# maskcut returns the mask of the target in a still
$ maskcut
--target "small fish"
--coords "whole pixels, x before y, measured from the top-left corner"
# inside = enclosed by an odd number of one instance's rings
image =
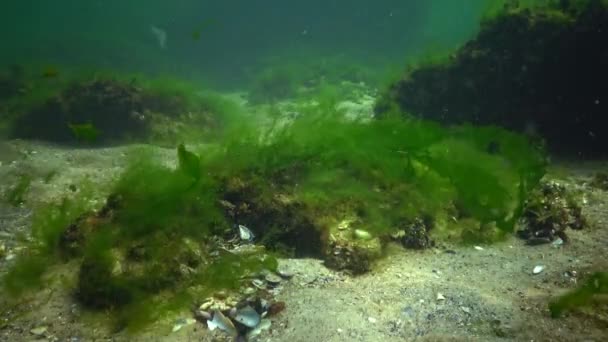
[[[52,66],[48,66],[42,71],[41,76],[48,79],[55,78],[59,76],[59,71],[56,67]]]
[[[486,149],[486,151],[488,154],[495,155],[500,153],[501,151],[501,146],[499,142],[495,141],[491,141],[487,144]]]
[[[167,43],[167,32],[163,29],[153,25],[152,26],[151,24],[150,29],[152,33],[156,38],[161,49],[166,49]]]
[[[196,27],[193,31],[192,34],[192,39],[199,41],[202,35],[202,31],[206,29],[215,24],[215,21],[211,20],[207,20],[209,21],[204,22]]]
[[[72,124],[68,124],[68,125],[72,133],[76,139],[80,142],[92,143],[95,142],[101,133],[95,126],[90,123],[82,124]]]

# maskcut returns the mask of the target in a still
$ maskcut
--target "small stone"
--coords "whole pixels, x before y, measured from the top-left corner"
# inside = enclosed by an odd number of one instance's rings
[[[252,281],[252,285],[259,289],[264,289],[265,287],[265,282],[263,280],[257,279],[253,279]]]
[[[479,250],[477,251],[481,251],[485,249],[479,246],[474,246],[474,249]]]
[[[340,327],[339,329],[338,327],[337,332],[341,334],[342,332],[343,334],[343,331]]]
[[[277,285],[281,283],[282,279],[281,277],[273,273],[270,273],[265,276],[265,280],[270,284],[273,285]]]
[[[543,271],[545,267],[542,265],[539,265],[535,266],[533,270],[533,274],[539,274]]]
[[[199,309],[203,311],[205,311],[209,309],[214,303],[215,302],[211,299],[212,300],[207,300],[207,301],[200,305]]]
[[[252,287],[248,287],[242,291],[246,295],[251,295],[255,293],[257,291]]]
[[[368,317],[368,321],[373,324],[375,324],[377,321],[377,319],[373,317]]]
[[[354,236],[358,239],[363,240],[368,240],[372,239],[372,235],[368,232],[364,230],[358,229],[357,228],[354,232]]]
[[[406,307],[402,310],[403,315],[410,317],[413,317],[415,313],[414,309],[410,306]]]
[[[194,314],[196,319],[201,320],[208,320],[212,319],[212,316],[210,312],[200,310],[196,310],[195,314]]]
[[[469,314],[471,314],[471,309],[469,307],[461,306],[461,310],[466,313]]]
[[[41,327],[37,327],[30,330],[30,333],[37,336],[44,336],[46,333],[48,328],[45,326],[39,326]]]
[[[442,293],[437,293],[436,300],[439,301],[444,301],[446,299]]]

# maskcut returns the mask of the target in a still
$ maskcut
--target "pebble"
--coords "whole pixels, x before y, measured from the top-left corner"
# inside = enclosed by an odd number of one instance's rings
[[[479,246],[474,246],[474,249],[479,250],[477,251],[481,251],[485,249]]]
[[[255,293],[257,291],[252,287],[248,287],[242,291],[246,295],[251,295]]]
[[[535,266],[533,270],[533,274],[539,274],[543,271],[545,267],[542,265],[539,265]]]
[[[46,334],[48,328],[45,326],[39,326],[41,327],[37,327],[30,330],[30,333],[37,336],[42,336]]]
[[[446,299],[442,293],[437,293],[436,299],[438,300],[436,301],[442,301]]]
[[[471,314],[471,309],[469,307],[461,306],[461,310],[466,313],[469,314]]]
[[[377,319],[373,317],[368,317],[368,321],[373,324],[375,324],[377,321]]]

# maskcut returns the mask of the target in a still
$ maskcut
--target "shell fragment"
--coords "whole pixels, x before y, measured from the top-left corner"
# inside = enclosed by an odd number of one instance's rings
[[[542,265],[539,265],[535,266],[533,270],[533,274],[539,274],[543,271],[545,267]]]
[[[243,225],[238,225],[239,233],[241,240],[246,241],[253,241],[254,237],[255,237],[251,230],[245,226]]]
[[[211,332],[217,328],[226,332],[232,336],[237,336],[238,333],[236,328],[230,319],[225,316],[222,312],[218,310],[214,310],[213,319],[207,321],[207,326]]]

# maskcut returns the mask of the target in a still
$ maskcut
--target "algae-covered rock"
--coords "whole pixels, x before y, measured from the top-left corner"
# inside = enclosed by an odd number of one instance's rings
[[[608,173],[602,172],[597,172],[593,177],[593,178],[590,183],[591,186],[605,191],[608,191]]]
[[[607,126],[608,87],[597,80],[608,78],[608,46],[604,42],[608,41],[608,7],[605,1],[590,0],[572,1],[548,1],[546,5],[526,8],[511,6],[484,21],[477,36],[443,61],[412,68],[403,78],[392,85],[375,109],[380,116],[395,106],[408,113],[450,124],[468,122],[480,125],[498,125],[545,138],[552,149],[562,152],[605,155],[608,142]]]
[[[0,100],[6,100],[20,95],[25,92],[27,87],[25,83],[23,66],[22,68],[20,65],[12,65],[5,72],[4,70],[0,71]]]
[[[339,238],[333,239],[331,237],[325,251],[324,260],[325,266],[338,270],[350,271],[354,274],[360,274],[365,273],[371,270],[374,262],[378,260],[382,254],[382,244],[380,238],[375,238],[367,240],[354,240],[343,238]]]
[[[361,225],[360,220],[350,218],[342,220],[328,228],[328,233],[326,237],[323,254],[324,263],[328,267],[338,270],[350,271],[354,274],[361,274],[370,271],[375,261],[381,257],[383,248],[383,242],[380,237],[376,236],[364,229],[357,227]]]
[[[95,143],[100,143],[118,140],[122,140],[132,137],[142,136],[146,131],[148,123],[145,116],[146,105],[143,100],[142,90],[133,84],[118,81],[93,79],[79,83],[75,83],[65,89],[57,96],[50,98],[41,106],[35,108],[19,117],[16,121],[13,128],[13,136],[21,138],[30,138],[47,140],[59,142],[76,142],[79,136],[73,130],[74,125],[91,124],[99,133]]]
[[[530,194],[525,206],[522,217],[523,227],[517,234],[524,239],[530,244],[537,244],[548,243],[560,237],[565,242],[569,241],[565,230],[569,228],[578,230],[583,228],[587,225],[585,217],[582,214],[582,209],[575,196],[567,190],[565,186],[555,181],[544,181]]]
[[[434,242],[429,235],[430,229],[430,224],[419,218],[415,218],[411,223],[404,224],[404,228],[395,233],[391,234],[392,238],[400,242],[404,247],[412,249],[425,249],[433,246]]]

